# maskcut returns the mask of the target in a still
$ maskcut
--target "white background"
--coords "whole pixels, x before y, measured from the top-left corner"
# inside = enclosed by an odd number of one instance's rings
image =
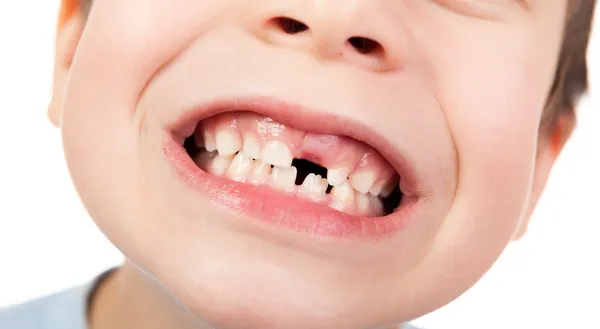
[[[121,256],[99,233],[80,203],[71,184],[62,154],[59,131],[51,126],[46,117],[46,108],[50,97],[57,0],[0,1],[0,307],[20,302],[85,282],[101,271],[120,262]],[[597,24],[590,51],[592,92],[590,98],[583,101],[580,110],[580,127],[557,164],[526,238],[510,246],[487,276],[461,298],[447,307],[421,319],[416,323],[430,329],[533,328],[600,328],[600,191],[600,29]]]

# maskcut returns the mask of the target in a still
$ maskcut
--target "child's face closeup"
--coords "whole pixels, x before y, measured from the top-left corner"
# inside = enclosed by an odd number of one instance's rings
[[[524,226],[544,184],[555,155],[545,137],[538,134],[542,114],[555,72],[566,14],[567,0],[444,0],[414,1],[392,0],[95,0],[73,61],[68,60],[83,22],[75,19],[59,32],[57,89],[65,92],[49,113],[62,128],[67,161],[80,197],[98,226],[140,272],[149,275],[195,315],[218,328],[366,328],[406,321],[442,306],[464,292],[479,279]]]

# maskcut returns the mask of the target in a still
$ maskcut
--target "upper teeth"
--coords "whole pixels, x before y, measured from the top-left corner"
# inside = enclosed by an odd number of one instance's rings
[[[317,202],[327,200],[326,191],[329,184],[333,187],[331,194],[331,206],[337,209],[346,211],[350,209],[359,213],[369,213],[381,205],[373,205],[373,199],[388,197],[396,186],[398,181],[398,177],[388,178],[386,173],[379,172],[376,165],[358,165],[357,169],[351,170],[357,164],[349,163],[341,164],[327,170],[327,179],[315,174],[309,174],[301,186],[296,187],[297,168],[291,166],[294,156],[292,150],[280,139],[269,139],[265,142],[263,138],[252,131],[244,130],[242,134],[236,124],[211,126],[206,124],[204,129],[198,129],[194,137],[199,147],[203,146],[208,152],[201,153],[195,160],[198,165],[214,175],[227,177],[237,182],[248,182],[255,185],[268,184],[274,188],[282,190],[292,194],[296,193]]]
[[[334,186],[338,186],[343,184],[346,180],[347,179],[350,172],[349,168],[346,168],[342,167],[344,168],[333,169],[329,169],[327,172],[327,178],[329,185]]]
[[[212,152],[216,150],[217,149],[216,142],[212,134],[211,134],[206,131],[203,133],[204,145],[205,149],[209,152]]]
[[[371,171],[367,170],[358,169],[358,170],[351,174],[349,178],[352,185],[359,192],[364,194],[368,193],[375,181],[375,173]]]
[[[250,157],[255,159],[259,159],[261,155],[261,147],[259,141],[254,137],[250,135],[247,135],[249,136],[244,137],[243,148],[244,153],[245,153]]]
[[[383,188],[387,182],[384,180],[378,180],[372,185],[369,191],[370,194],[376,196],[380,195],[381,192]]]
[[[386,198],[390,196],[390,195],[396,187],[398,182],[398,178],[396,176],[396,178],[386,182],[386,183],[382,189],[380,194],[378,195],[384,198]]]
[[[260,159],[265,162],[269,163],[275,166],[284,167],[288,167],[292,165],[293,157],[288,147],[283,143],[279,141],[273,140],[265,144],[260,155]]]
[[[232,155],[241,150],[242,148],[242,140],[240,136],[236,133],[229,130],[219,129],[216,133],[216,146],[220,156],[225,156]]]

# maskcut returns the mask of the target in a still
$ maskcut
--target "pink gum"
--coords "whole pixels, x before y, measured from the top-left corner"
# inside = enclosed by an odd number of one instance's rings
[[[365,144],[348,137],[305,132],[276,122],[269,118],[250,112],[229,112],[204,120],[200,129],[196,130],[197,142],[202,140],[200,130],[214,136],[217,129],[226,129],[230,131],[235,131],[244,139],[250,136],[255,138],[260,144],[261,148],[268,142],[275,140],[282,142],[289,148],[294,158],[304,159],[315,163],[329,169],[348,168],[350,172],[360,169],[374,170],[378,179],[389,179],[397,172],[376,150]]]

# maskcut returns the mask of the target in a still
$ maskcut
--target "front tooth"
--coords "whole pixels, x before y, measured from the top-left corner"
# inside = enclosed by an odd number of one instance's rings
[[[274,140],[269,142],[265,144],[261,152],[260,159],[264,162],[280,167],[290,167],[293,161],[293,157],[288,147],[283,143],[279,141]]]
[[[327,178],[329,185],[334,186],[339,186],[343,184],[347,179],[350,171],[348,168],[342,168],[344,167],[340,168],[334,169],[329,169],[327,172]]]
[[[255,159],[259,159],[261,155],[261,149],[259,141],[254,137],[250,135],[249,135],[244,138],[243,148],[243,152],[248,156]]]
[[[259,160],[255,160],[254,165],[251,176],[251,183],[257,185],[265,183],[265,182],[271,173],[271,165],[267,163],[263,162]]]
[[[206,131],[204,131],[203,136],[203,141],[205,149],[209,152],[212,152],[216,150],[217,149],[216,144],[216,142],[214,136],[210,132]]]
[[[235,132],[228,129],[217,129],[216,136],[216,147],[219,153],[219,155],[224,156],[232,155],[241,150],[243,142],[240,136]]]
[[[233,159],[233,156],[223,156],[217,155],[213,160],[209,166],[208,171],[212,174],[218,176],[220,176],[224,174],[227,170],[231,163]]]
[[[271,175],[271,181],[272,187],[283,190],[289,192],[293,192],[295,189],[295,182],[297,174],[297,170],[296,167],[291,166],[289,167],[273,167]]]
[[[349,175],[350,182],[354,188],[361,193],[365,194],[368,193],[375,181],[375,175],[373,171],[367,170],[359,170]]]
[[[354,202],[355,198],[355,191],[347,180],[345,183],[339,186],[334,187],[331,191],[333,198],[332,203],[330,206],[336,209],[341,211],[348,210]]]
[[[316,175],[311,172],[305,179],[299,190],[299,193],[310,198],[311,199],[316,201],[320,201],[324,199],[326,194],[325,195],[328,185],[327,180],[323,179],[320,175]]]
[[[234,181],[241,182],[245,182],[248,176],[252,170],[253,164],[253,160],[247,156],[243,152],[239,152],[234,158],[231,163],[227,171],[227,177]]]

